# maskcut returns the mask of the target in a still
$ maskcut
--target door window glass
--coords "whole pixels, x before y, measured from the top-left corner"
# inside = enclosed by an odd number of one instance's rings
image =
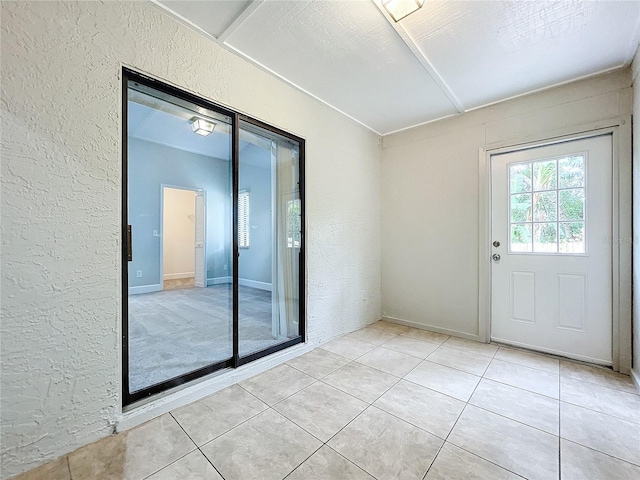
[[[584,154],[576,154],[558,158],[509,164],[510,224],[510,253],[584,254],[586,250],[585,243],[585,197],[586,159]]]

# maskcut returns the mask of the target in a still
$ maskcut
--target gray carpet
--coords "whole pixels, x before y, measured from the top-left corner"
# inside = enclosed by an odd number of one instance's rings
[[[232,357],[232,287],[229,283],[202,288],[186,288],[129,296],[129,379],[132,392]],[[241,357],[286,340],[273,338],[271,318],[271,292],[239,286],[239,343]]]

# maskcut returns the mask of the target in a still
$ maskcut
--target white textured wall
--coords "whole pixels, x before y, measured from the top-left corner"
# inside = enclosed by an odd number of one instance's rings
[[[2,187],[2,392],[1,407],[2,479],[7,478],[110,433],[121,404],[120,391],[121,264],[120,259],[121,125],[121,65],[130,66],[250,115],[307,138],[307,205],[308,331],[310,342],[321,341],[380,318],[380,154],[377,137],[349,120],[221,48],[144,2],[1,2]]]
[[[632,66],[633,88],[633,113],[634,117],[633,128],[633,205],[634,203],[633,216],[634,231],[633,240],[633,306],[632,310],[633,314],[633,348],[634,356],[632,373],[634,376],[638,385],[640,385],[640,45],[636,52]]]
[[[382,316],[410,322],[430,328],[473,338],[479,335],[478,307],[479,167],[479,148],[498,143],[514,144],[536,139],[546,132],[631,114],[630,71],[626,69],[508,101],[462,115],[384,137],[382,160]]]

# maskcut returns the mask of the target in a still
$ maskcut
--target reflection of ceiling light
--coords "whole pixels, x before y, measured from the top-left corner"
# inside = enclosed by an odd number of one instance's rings
[[[206,136],[212,133],[216,124],[212,122],[209,122],[199,118],[193,118],[191,122],[191,127],[193,132],[197,134],[202,136]]]
[[[382,4],[385,9],[393,19],[396,22],[421,8],[423,5],[425,0],[383,0]]]

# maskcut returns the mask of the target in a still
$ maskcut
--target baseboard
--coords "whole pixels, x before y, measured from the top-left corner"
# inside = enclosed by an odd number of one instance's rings
[[[270,291],[272,290],[272,284],[270,283],[262,282],[246,279],[239,278],[238,281],[239,285],[245,286],[249,287],[263,290]]]
[[[242,278],[238,280],[239,285],[246,286],[253,288],[269,291],[272,291],[272,283],[261,282]],[[207,279],[207,286],[215,285],[220,284],[232,284],[232,277],[228,277],[216,277]]]
[[[640,372],[638,372],[634,369],[631,369],[630,374],[631,377],[635,384],[636,389],[640,392]]]
[[[382,316],[381,320],[382,320],[410,327],[434,332],[475,341],[482,342],[482,341],[478,335],[471,334],[454,330],[407,320],[389,316]]]
[[[165,274],[163,276],[164,281],[165,280],[179,279],[188,278],[194,278],[195,276],[195,272],[185,272],[181,273],[177,273]]]
[[[145,285],[141,286],[129,287],[128,291],[129,295],[133,295],[156,292],[163,290],[163,286],[159,284],[154,284],[152,285]]]

